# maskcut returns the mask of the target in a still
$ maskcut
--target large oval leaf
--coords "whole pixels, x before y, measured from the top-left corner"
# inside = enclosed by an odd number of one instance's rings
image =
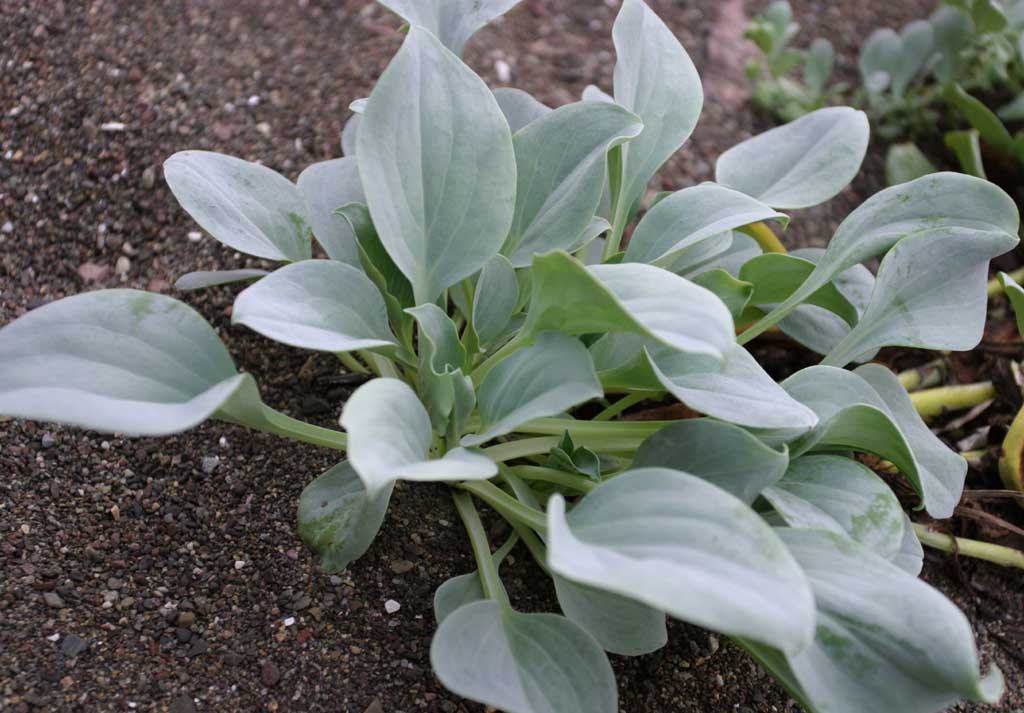
[[[559,605],[565,615],[594,637],[605,651],[626,656],[638,656],[653,652],[663,647],[667,642],[666,615],[661,612],[637,601],[599,588],[577,583],[553,573],[552,577]]]
[[[662,467],[686,472],[708,481],[737,497],[745,503],[751,504],[765,488],[778,482],[786,472],[789,461],[785,448],[780,452],[768,446],[746,430],[730,424],[708,419],[689,419],[667,426],[649,438],[637,449],[632,466],[636,468]]]
[[[435,36],[448,48],[457,55],[461,55],[466,41],[480,28],[505,13],[519,2],[519,0],[378,0],[383,4],[411,24],[426,29]]]
[[[581,403],[601,396],[603,392],[587,349],[579,340],[557,332],[546,332],[539,335],[531,346],[518,350],[500,362],[486,375],[480,386],[478,400],[481,421],[478,433],[464,437],[461,442],[467,446],[473,446],[511,432],[519,425],[531,419],[555,415]]]
[[[572,580],[630,597],[685,621],[728,634],[744,636],[795,654],[812,640],[814,629],[814,604],[808,583],[794,560],[766,523],[743,502],[705,480],[682,472],[658,468],[637,469],[603,482],[578,502],[567,516],[563,497],[554,495],[548,505],[548,563],[553,571]]]
[[[372,543],[382,524],[390,498],[392,487],[387,487],[374,498],[369,497],[363,484],[355,471],[347,461],[343,461],[313,480],[302,492],[298,506],[298,534],[303,541],[321,556],[320,566],[323,571],[329,573],[339,572],[364,554]]]
[[[213,416],[260,425],[262,405],[252,376],[240,374],[213,328],[194,309],[168,296],[126,289],[95,291],[70,297],[40,307],[0,329],[0,413],[10,416],[65,423],[101,431],[146,435],[162,435],[186,430]]]
[[[696,125],[703,103],[703,94],[699,76],[690,58],[671,31],[642,0],[625,0],[613,26],[613,39],[617,55],[614,71],[614,98],[617,103],[640,117],[644,127],[640,135],[622,149],[622,177],[619,195],[619,224],[623,226],[629,210],[643,196],[647,185],[658,169],[688,138]]]
[[[794,460],[780,481],[765,490],[763,495],[789,526],[797,528],[825,530],[849,537],[888,559],[895,557],[901,549],[904,536],[904,514],[896,496],[885,482],[868,468],[851,458],[828,455],[811,455]]]
[[[350,222],[335,212],[341,207],[351,203],[365,203],[365,197],[359,177],[357,162],[352,156],[312,164],[302,171],[297,180],[298,189],[306,199],[309,207],[309,219],[314,236],[323,247],[329,257],[355,266],[360,266],[359,252],[355,235]]]
[[[1002,674],[995,666],[982,678],[970,624],[961,611],[938,591],[886,561],[867,548],[839,535],[822,531],[781,529],[778,533],[811,581],[817,606],[817,633],[813,644],[804,651],[784,659],[814,713],[863,713],[867,711],[898,711],[902,713],[936,713],[962,697],[992,703],[1000,699],[1004,686]]]
[[[432,440],[431,423],[427,412],[413,390],[399,379],[381,378],[367,383],[356,390],[344,406],[340,421],[349,435],[349,460],[363,482],[369,497],[376,499],[392,482],[399,479],[423,481],[486,479],[497,474],[497,466],[486,456],[460,448],[450,450],[441,459],[430,459],[430,451]]]
[[[311,255],[306,204],[297,187],[287,179],[267,167],[218,153],[191,150],[176,153],[164,162],[165,179],[180,204],[201,227],[222,243],[241,252],[267,259],[281,261],[298,261],[308,259]]]
[[[721,155],[716,163],[716,179],[719,183],[743,192],[774,208],[785,209],[805,208],[824,202],[839,193],[858,172],[866,152],[870,130],[866,114],[847,107],[828,107],[811,113],[783,126],[775,128],[738,144]]]
[[[526,614],[513,611],[497,602],[488,600],[467,604],[450,613],[440,624],[431,645],[431,662],[434,672],[445,687],[457,694],[511,713],[616,713],[618,696],[613,672],[603,651],[591,636],[567,618],[552,614]]]
[[[534,258],[532,274],[531,299],[524,335],[547,330],[557,330],[572,334],[611,332],[628,332],[651,338],[674,349],[704,354],[721,359],[733,350],[735,330],[728,308],[711,292],[663,269],[637,263],[584,266],[564,252],[557,251]]]
[[[516,171],[510,131],[492,93],[474,73],[427,31],[414,26],[401,48],[382,75],[368,100],[357,137],[357,159],[368,205],[378,234],[392,259],[413,285],[417,304],[434,301],[445,288],[476,272],[498,251],[508,232],[514,208]]]
[[[773,220],[788,222],[787,217],[748,195],[714,183],[706,183],[678,191],[661,201],[645,214],[632,235],[623,259],[627,262],[643,262],[666,266],[672,264],[682,257],[682,253],[689,250],[704,240],[758,221]]]
[[[587,102],[579,102],[561,107],[543,116],[516,134],[513,140],[517,169],[516,207],[510,234],[503,250],[515,267],[529,267],[535,254],[572,247],[596,214],[605,183],[607,151],[638,135],[644,127],[636,116],[615,104]]]
[[[307,260],[280,268],[243,291],[236,299],[232,313],[232,323],[245,325],[271,339],[300,348],[337,352],[393,346],[396,342],[388,327],[386,306],[377,288],[362,271],[345,263],[329,260]]]

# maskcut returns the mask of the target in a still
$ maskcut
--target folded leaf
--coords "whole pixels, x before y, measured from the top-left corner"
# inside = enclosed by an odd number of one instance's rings
[[[716,268],[702,272],[690,280],[694,283],[711,291],[727,306],[734,320],[738,320],[747,308],[755,288],[751,283],[738,280],[724,270]]]
[[[387,487],[374,498],[370,498],[357,474],[348,462],[343,461],[319,476],[304,488],[298,504],[298,534],[303,541],[321,556],[321,570],[327,573],[339,572],[364,554],[372,543],[382,524],[390,498],[392,487]]]
[[[730,424],[708,419],[690,419],[667,426],[649,438],[637,449],[632,466],[636,468],[662,467],[686,472],[710,482],[750,505],[764,489],[776,483],[785,474],[789,461],[786,450],[778,451],[769,447],[746,430]]]
[[[518,89],[500,87],[492,91],[509,125],[510,131],[514,134],[535,120],[552,111],[551,109],[526,92]]]
[[[365,198],[355,158],[347,157],[312,164],[301,173],[297,180],[298,189],[305,198],[309,207],[309,220],[314,236],[323,247],[330,258],[356,266],[360,265],[358,248],[351,224],[343,217],[336,213],[337,209],[351,203],[365,203]]]
[[[519,285],[514,268],[503,255],[497,255],[485,264],[477,281],[472,308],[472,325],[481,347],[486,347],[495,343],[504,332],[515,310],[519,300]]]
[[[891,559],[899,553],[904,539],[904,514],[897,498],[887,484],[868,468],[850,458],[827,455],[812,455],[794,459],[780,481],[763,491],[763,495],[790,527],[824,530],[842,535],[859,542],[886,559]]]
[[[267,167],[222,154],[204,151],[181,151],[172,156],[164,162],[165,179],[180,204],[202,228],[219,241],[240,252],[276,261],[301,261],[311,257],[306,203],[295,184]]]
[[[866,152],[870,130],[866,114],[847,107],[829,107],[815,111],[788,124],[770,130],[737,145],[720,155],[716,165],[716,182],[745,193],[776,209],[795,209],[817,205],[837,195],[857,174]]]
[[[616,713],[618,698],[614,675],[605,655],[593,637],[567,618],[552,614],[527,614],[516,612],[494,601],[488,600],[467,604],[449,614],[439,625],[431,645],[431,661],[434,672],[445,687],[459,695],[511,713]]]
[[[413,390],[403,382],[396,379],[380,378],[369,382],[358,388],[345,404],[340,421],[349,435],[349,461],[363,482],[369,497],[376,498],[396,480],[432,481],[486,479],[497,474],[497,466],[486,456],[460,448],[451,449],[440,459],[430,459],[432,435],[429,415]]]
[[[570,249],[593,218],[598,208],[605,183],[607,151],[639,135],[644,127],[635,115],[614,104],[587,102],[565,105],[546,114],[518,132],[513,139],[517,170],[516,208],[510,234],[502,250],[516,268],[529,266],[535,254],[557,249]]]
[[[467,368],[467,353],[459,338],[457,327],[448,315],[435,304],[424,304],[419,307],[406,310],[416,321],[419,327],[419,362],[418,383],[420,398],[426,408],[435,432],[446,433],[454,418],[453,431],[457,433],[475,405],[475,394],[471,382],[464,372]]]
[[[566,516],[563,497],[553,495],[548,506],[548,564],[554,572],[572,580],[638,600],[675,617],[723,633],[747,637],[795,654],[812,641],[814,629],[814,604],[808,583],[785,547],[756,513],[734,496],[696,476],[661,468],[636,469],[604,482],[581,499]]]
[[[518,350],[498,363],[484,378],[479,389],[478,402],[481,422],[478,433],[464,437],[461,442],[467,446],[473,446],[514,431],[516,426],[535,418],[553,416],[591,399],[600,397],[603,393],[587,349],[579,340],[557,332],[545,332],[538,335],[532,345]]]
[[[768,253],[749,260],[741,268],[738,276],[740,280],[750,283],[755,287],[750,299],[751,304],[760,305],[783,302],[797,289],[815,269],[815,263],[810,260],[790,254]],[[812,305],[826,309],[840,317],[849,325],[856,325],[859,319],[859,312],[833,283],[828,283],[808,297],[805,304]]]
[[[217,271],[198,271],[185,274],[178,278],[174,285],[175,289],[182,290],[193,290],[237,282],[255,280],[269,274],[267,270],[255,269],[241,269],[237,270]]]
[[[235,300],[231,322],[245,325],[269,338],[295,347],[332,352],[340,352],[393,346],[397,343],[388,326],[386,306],[378,290],[362,271],[345,263],[329,260],[307,260],[282,267],[245,290]]]
[[[624,262],[642,262],[665,266],[670,265],[680,258],[682,253],[704,240],[758,221],[779,220],[784,226],[788,221],[788,217],[744,193],[713,183],[705,183],[675,192],[648,211],[637,226],[626,250]]]
[[[396,56],[385,70],[369,98],[357,138],[357,159],[369,209],[379,237],[391,258],[413,285],[417,305],[434,301],[444,289],[479,270],[498,251],[510,227],[514,207],[516,170],[510,131],[493,94],[479,78],[429,32],[414,26]]]
[[[411,25],[421,27],[433,34],[449,49],[457,55],[461,55],[466,42],[477,30],[505,13],[517,4],[520,0],[379,0],[380,3],[402,17]]]
[[[1024,289],[1008,274],[1004,272],[999,272],[998,278],[1010,303],[1015,316],[1016,322],[1018,329],[1018,334],[1024,336]]]

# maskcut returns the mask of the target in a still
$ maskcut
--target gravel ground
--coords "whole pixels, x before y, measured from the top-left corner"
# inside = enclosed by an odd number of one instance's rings
[[[5,420],[0,434],[0,710],[105,711],[480,711],[444,691],[429,670],[433,589],[447,578],[472,569],[471,555],[443,487],[398,485],[382,535],[368,554],[341,576],[327,577],[294,535],[295,504],[304,484],[335,462],[332,453],[215,423],[172,438],[130,440],[44,425]],[[160,162],[176,150],[198,147],[258,159],[292,177],[307,164],[335,156],[348,102],[364,95],[399,44],[398,20],[378,7],[345,0],[66,0],[0,0],[0,319],[0,325],[47,301],[84,290],[123,285],[170,293],[174,278],[189,270],[261,266],[202,235],[176,205],[162,182]],[[615,1],[526,0],[504,21],[478,34],[467,58],[495,86],[499,62],[509,65],[510,81],[554,105],[572,101],[589,82],[609,89],[614,58],[609,37]],[[674,623],[668,647],[643,659],[615,659],[624,711],[795,711],[795,704],[726,640]],[[771,123],[746,106],[738,28],[762,3],[662,0],[651,3],[685,43],[706,80],[706,111],[693,139],[651,188],[676,188],[710,178],[717,153]],[[268,404],[299,417],[330,426],[355,384],[327,360],[274,345],[228,323],[233,289],[181,295],[215,324],[242,368],[258,375]],[[998,569],[930,554],[925,575],[969,613],[985,657],[1002,665],[1014,692],[1000,710],[1021,710],[1021,578]],[[808,39],[826,33],[847,54],[875,24],[900,24],[921,12],[924,2],[811,3],[794,2]],[[786,239],[794,243],[822,243],[849,209],[878,187],[878,152],[872,153],[865,176],[829,205],[798,216]],[[507,570],[512,598],[524,611],[553,607],[552,589],[517,549]],[[991,469],[976,476],[975,487],[993,487]]]

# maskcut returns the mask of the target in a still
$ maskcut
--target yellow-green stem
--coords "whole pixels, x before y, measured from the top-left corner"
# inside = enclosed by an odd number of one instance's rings
[[[779,253],[786,254],[787,250],[778,238],[766,223],[760,221],[748,225],[741,228],[740,231],[746,234],[754,239],[764,253]]]
[[[477,565],[479,577],[484,594],[490,599],[509,605],[508,597],[501,583],[487,536],[471,498],[466,492],[453,492],[453,498],[457,512],[462,520],[467,532]]]
[[[897,375],[900,382],[908,392],[939,386],[944,379],[946,372],[945,360],[941,358],[902,372]]]
[[[545,482],[569,488],[575,491],[587,493],[599,484],[585,476],[540,466],[513,466],[512,472],[525,480]]]
[[[648,398],[657,395],[657,392],[635,392],[625,396],[609,406],[596,415],[592,420],[595,421],[606,421],[613,418],[632,406],[637,404]]]
[[[1011,548],[970,539],[955,537],[935,531],[922,524],[914,523],[914,530],[921,543],[927,546],[947,552],[957,552],[962,555],[991,562],[1002,566],[1013,567],[1024,569],[1024,552]]]
[[[918,412],[924,419],[940,415],[945,412],[970,408],[995,397],[996,392],[992,382],[978,382],[980,383],[948,386],[922,390],[909,394],[911,401]]]
[[[465,481],[456,486],[470,493],[486,503],[506,519],[512,521],[516,521],[541,533],[546,533],[546,518],[545,514],[522,503],[489,481]]]
[[[999,294],[1003,293],[1003,288],[998,278],[994,278],[987,283],[987,294],[989,298]],[[1016,282],[1024,281],[1024,267],[1023,267],[1022,267],[1007,274]]]
[[[340,352],[335,354],[339,360],[351,373],[364,374],[369,374],[370,370],[356,359],[352,354],[345,352]]]

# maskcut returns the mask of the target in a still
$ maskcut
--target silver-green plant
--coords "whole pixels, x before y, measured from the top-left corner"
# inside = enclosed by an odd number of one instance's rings
[[[962,491],[967,464],[927,429],[895,375],[878,364],[844,368],[889,345],[970,350],[983,335],[988,261],[1016,245],[1019,218],[1013,201],[989,182],[961,174],[935,173],[871,197],[841,224],[825,250],[783,254],[765,221],[786,225],[786,211],[821,203],[838,193],[858,171],[869,139],[866,116],[849,108],[826,108],[736,146],[717,161],[716,180],[658,197],[622,244],[655,172],[688,139],[703,105],[699,76],[677,39],[641,0],[625,0],[613,30],[617,55],[612,96],[589,89],[588,100],[551,110],[518,90],[491,90],[457,55],[467,37],[515,1],[386,0],[411,26],[403,45],[344,132],[346,157],[309,166],[295,184],[266,167],[217,154],[187,150],[167,160],[164,174],[178,200],[205,230],[232,249],[282,264],[271,273],[193,273],[186,286],[256,279],[236,299],[231,320],[287,345],[336,354],[352,370],[377,372],[343,407],[340,431],[300,422],[263,404],[254,376],[239,372],[214,330],[191,308],[168,296],[121,289],[79,294],[36,309],[0,330],[0,413],[128,434],[169,435],[213,418],[344,452],[346,459],[308,485],[298,505],[299,535],[321,554],[325,571],[340,571],[368,549],[380,526],[397,480],[446,482],[468,533],[478,570],[442,583],[434,600],[439,625],[431,650],[434,671],[449,690],[512,713],[614,713],[617,687],[605,652],[641,656],[666,644],[666,615],[724,633],[752,654],[811,712],[937,711],[960,697],[994,702],[1004,687],[997,668],[982,676],[970,626],[958,608],[918,578],[923,554],[906,515],[888,485],[852,455],[874,453],[899,467],[932,517],[950,517]],[[553,581],[561,615],[515,611],[498,572],[503,559],[520,540]],[[825,358],[778,384],[742,345],[774,325]],[[624,409],[667,392],[704,418],[664,422],[616,420]],[[475,508],[482,502],[510,523],[512,536],[494,552]],[[331,259],[311,259],[313,235]],[[877,276],[862,266],[881,257]]]

